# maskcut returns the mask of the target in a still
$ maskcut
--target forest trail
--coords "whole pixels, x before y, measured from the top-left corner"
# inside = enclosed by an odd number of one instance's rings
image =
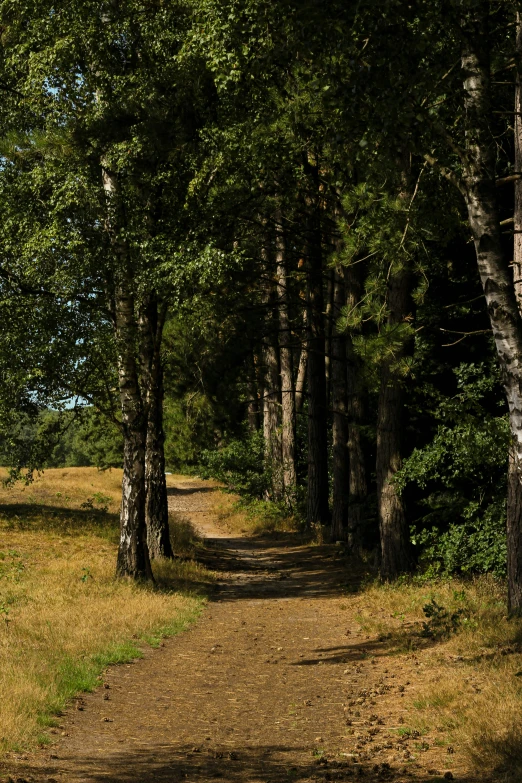
[[[420,738],[400,734],[401,727],[408,726],[409,708],[423,677],[423,654],[390,656],[383,642],[360,631],[353,602],[359,574],[347,574],[346,563],[336,547],[302,545],[295,536],[232,536],[220,527],[212,509],[216,489],[201,480],[177,479],[168,496],[172,508],[187,516],[208,539],[203,561],[219,573],[217,587],[200,619],[189,629],[133,664],[112,667],[106,672],[105,687],[80,699],[62,720],[63,734],[52,748],[20,759],[12,780],[82,783],[205,783],[218,780],[228,783],[279,783],[297,781],[428,781],[450,779],[469,782],[479,780],[468,773],[458,751],[450,757],[436,741],[436,731]]]

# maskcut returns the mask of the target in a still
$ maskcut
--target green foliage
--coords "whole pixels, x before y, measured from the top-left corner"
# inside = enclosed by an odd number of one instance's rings
[[[196,464],[203,448],[213,445],[214,437],[213,421],[214,411],[211,402],[205,394],[196,392],[188,392],[180,398],[169,395],[165,399],[164,418],[164,424],[166,432],[165,452],[166,464],[173,469],[179,469]]]
[[[503,578],[506,574],[506,565],[507,551],[505,527],[505,498],[488,505],[484,510],[475,509],[476,517],[471,520],[465,520],[450,524],[448,529],[441,532],[440,528],[423,529],[418,532],[412,527],[412,542],[421,548],[420,562],[428,575],[460,573],[461,574],[490,573]]]
[[[71,429],[71,450],[65,455],[65,466],[81,465],[84,459],[84,464],[91,465],[103,470],[113,467],[121,467],[123,459],[123,439],[121,431],[118,426],[93,408],[86,408],[81,413],[77,427]]]
[[[435,419],[441,421],[432,440],[422,447],[414,450],[396,476],[397,487],[402,490],[413,484],[425,491],[418,503],[423,512],[412,527],[412,543],[420,549],[420,561],[430,574],[491,572],[497,575],[505,575],[506,565],[505,513],[507,455],[509,442],[509,428],[507,417],[489,412],[488,401],[498,382],[496,375],[484,363],[474,364],[462,364],[454,371],[457,383],[457,395],[441,398],[434,412]]]
[[[375,464],[375,399],[384,375],[398,379],[407,399],[407,458],[395,481],[416,514],[412,537],[424,565],[434,573],[504,571],[505,545],[503,534],[507,421],[498,405],[498,378],[488,361],[461,364],[460,340],[489,356],[487,338],[477,338],[487,323],[482,300],[473,313],[465,303],[479,299],[479,278],[466,261],[469,235],[458,190],[451,194],[449,179],[461,175],[465,141],[460,68],[462,22],[478,4],[411,3],[327,3],[261,3],[251,0],[179,0],[169,3],[71,1],[59,7],[28,0],[19,8],[9,0],[0,0],[3,49],[0,58],[0,223],[3,227],[0,277],[0,461],[17,469],[74,465],[121,466],[123,441],[114,416],[118,352],[124,342],[142,375],[145,363],[133,328],[118,345],[114,337],[115,291],[128,292],[138,336],[143,305],[153,295],[168,310],[162,356],[164,366],[166,457],[169,468],[196,467],[259,502],[272,483],[261,433],[244,435],[246,405],[260,402],[266,390],[265,347],[280,337],[274,291],[274,213],[280,212],[284,236],[289,319],[294,365],[306,340],[303,313],[312,243],[334,266],[360,272],[360,291],[342,312],[337,325],[351,335],[350,358],[371,397],[364,424],[366,457]],[[512,95],[495,82],[490,128],[498,158],[496,174],[510,172]],[[501,73],[512,59],[512,4],[491,6],[491,64]],[[408,278],[409,311],[394,319],[389,290]],[[305,413],[295,424],[298,437],[298,479],[303,485],[307,467]],[[74,397],[90,401],[81,412],[62,409]],[[502,220],[513,214],[509,197],[501,204]],[[101,181],[109,174],[114,187],[109,197]]]
[[[270,500],[264,500],[245,494],[238,500],[237,508],[245,512],[252,525],[252,532],[268,533],[282,530],[297,529],[303,522],[304,517],[299,515],[299,510],[303,507],[304,493],[298,490],[298,496],[294,511],[290,517],[288,506],[282,501],[277,502]]]
[[[232,441],[221,449],[212,451],[204,451],[201,456],[202,467],[199,472],[203,478],[212,477],[224,482],[230,491],[260,499],[270,485],[270,477],[264,469],[264,442],[261,432],[255,432],[245,439]]]
[[[231,287],[228,281],[221,281],[221,296],[204,298],[196,306],[184,307],[166,323],[163,356],[165,367],[165,423],[166,439],[165,446],[166,462],[170,469],[178,469],[199,465],[203,451],[210,451],[242,435],[245,410],[245,357],[249,356],[250,333],[257,325],[257,316],[246,318],[234,312],[235,307],[241,308],[248,299],[248,293],[240,290],[236,279],[236,287]]]
[[[6,466],[37,466],[42,468],[95,466],[101,469],[122,466],[122,435],[118,428],[93,408],[86,407],[73,410],[42,410],[36,417],[20,413],[4,437],[0,437],[0,462]]]

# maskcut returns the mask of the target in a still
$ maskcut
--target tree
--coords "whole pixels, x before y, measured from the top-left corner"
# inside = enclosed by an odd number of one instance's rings
[[[187,240],[186,203],[188,186],[195,171],[196,130],[203,120],[198,114],[198,96],[210,87],[199,60],[190,53],[179,56],[190,30],[189,6],[181,4],[166,10],[130,2],[100,14],[98,5],[81,1],[58,13],[44,3],[31,4],[30,15],[35,24],[28,30],[6,3],[0,10],[10,37],[4,60],[6,78],[17,97],[7,124],[18,137],[12,144],[12,165],[22,152],[28,173],[25,180],[28,198],[45,197],[48,208],[31,225],[26,221],[26,237],[39,249],[35,259],[41,277],[44,261],[55,265],[57,276],[67,280],[72,302],[85,287],[91,289],[83,304],[92,314],[103,310],[106,322],[112,324],[117,364],[122,426],[124,435],[124,473],[118,574],[151,579],[145,530],[145,459],[147,435],[156,452],[148,475],[149,497],[159,497],[163,507],[161,525],[166,524],[164,478],[160,470],[162,441],[158,431],[161,405],[160,330],[156,330],[152,356],[147,355],[148,340],[140,340],[140,313],[152,323],[151,304],[161,286],[164,303],[180,280],[179,268],[187,259],[179,243]],[[27,68],[21,65],[26,46],[35,53]],[[76,393],[90,394],[87,384]]]

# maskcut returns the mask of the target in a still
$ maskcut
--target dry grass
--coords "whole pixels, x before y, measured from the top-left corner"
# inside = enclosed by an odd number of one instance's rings
[[[398,654],[415,652],[425,667],[423,686],[412,705],[415,727],[438,726],[448,732],[450,740],[463,749],[476,767],[483,771],[494,771],[496,780],[522,780],[522,726],[520,719],[522,708],[522,621],[506,617],[505,586],[491,578],[483,577],[470,581],[451,580],[427,584],[371,585],[357,598],[359,623],[364,630],[380,634],[389,644],[390,653]],[[422,609],[433,600],[446,611],[446,616],[455,617],[454,628],[446,633],[426,616]],[[423,635],[425,622],[433,634],[430,638]]]
[[[45,742],[44,728],[50,725],[69,698],[79,691],[93,689],[104,666],[139,656],[141,643],[158,644],[163,636],[173,634],[187,626],[198,614],[202,606],[202,587],[212,576],[192,561],[156,562],[154,566],[158,586],[154,589],[114,578],[121,471],[102,473],[90,468],[70,469],[50,470],[28,487],[0,488],[0,751],[30,746],[38,741]],[[187,537],[187,528],[183,522],[181,537]]]
[[[229,532],[256,535],[279,532],[296,532],[299,526],[296,519],[282,510],[275,503],[260,501],[246,501],[238,496],[227,492],[216,493],[215,500],[212,505],[212,512],[215,516],[218,524]]]

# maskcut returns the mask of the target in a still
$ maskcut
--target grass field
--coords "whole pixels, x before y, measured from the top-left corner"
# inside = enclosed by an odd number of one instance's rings
[[[0,753],[48,742],[47,729],[57,722],[57,717],[69,698],[80,691],[93,689],[105,666],[138,657],[143,644],[159,645],[163,637],[180,631],[196,618],[203,606],[206,587],[213,576],[190,559],[154,563],[157,587],[140,586],[114,577],[118,530],[121,471],[100,472],[89,467],[48,470],[28,486],[0,487]],[[178,541],[190,546],[187,521],[172,518],[174,533]]]
[[[358,621],[362,629],[378,633],[387,641],[392,654],[422,655],[423,677],[423,690],[411,705],[412,727],[422,732],[426,726],[441,727],[466,751],[476,768],[483,770],[495,769],[499,780],[522,780],[522,635],[522,620],[506,617],[505,585],[487,576],[461,582],[456,579],[423,583],[413,581],[397,585],[370,585],[355,598],[358,604]],[[430,607],[427,617],[423,607]]]

